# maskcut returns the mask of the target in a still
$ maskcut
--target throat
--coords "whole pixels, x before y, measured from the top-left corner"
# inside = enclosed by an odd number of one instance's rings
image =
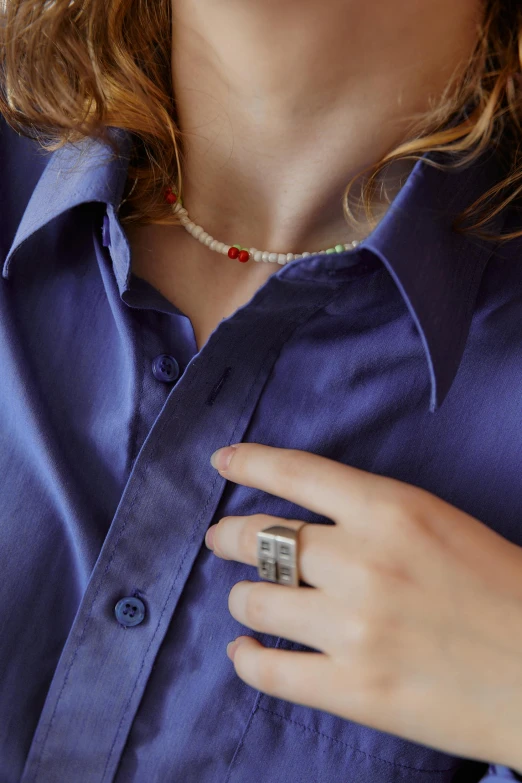
[[[127,227],[127,235],[131,250],[131,264],[132,272],[152,285],[191,321],[198,353],[221,321],[249,302],[270,276],[281,268],[279,264],[249,262],[242,264],[211,250],[190,238],[188,243],[178,227],[149,225]]]

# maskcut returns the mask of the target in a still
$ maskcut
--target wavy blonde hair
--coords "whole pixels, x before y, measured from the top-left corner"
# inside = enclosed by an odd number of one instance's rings
[[[126,186],[120,212],[121,222],[173,224],[180,222],[163,199],[164,187],[173,182],[182,197],[182,134],[178,126],[171,74],[172,0],[3,0],[0,48],[0,110],[9,125],[20,134],[37,140],[44,149],[52,152],[67,143],[90,137],[102,139],[118,152],[108,130],[111,126],[131,131],[133,141]],[[375,225],[372,209],[378,179],[388,165],[401,159],[418,159],[429,151],[446,153],[451,167],[468,165],[491,145],[496,146],[503,164],[502,179],[463,211],[454,222],[455,230],[502,242],[522,235],[522,230],[498,236],[482,230],[491,218],[519,199],[522,188],[521,137],[522,4],[517,0],[485,0],[474,51],[458,79],[451,80],[440,99],[428,112],[417,118],[408,140],[350,180],[344,193],[343,208],[348,223],[357,224],[349,205],[349,194],[358,177],[365,175],[360,200],[368,220]]]

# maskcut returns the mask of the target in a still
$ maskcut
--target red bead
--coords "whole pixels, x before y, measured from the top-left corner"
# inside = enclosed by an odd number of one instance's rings
[[[250,257],[249,251],[243,250],[239,253],[238,260],[243,263],[244,263],[248,261]]]
[[[165,197],[166,202],[169,204],[173,204],[177,201],[177,197],[174,193],[170,192],[166,192]]]
[[[240,251],[235,247],[231,247],[228,252],[228,257],[232,258],[230,259],[235,259],[239,257]]]

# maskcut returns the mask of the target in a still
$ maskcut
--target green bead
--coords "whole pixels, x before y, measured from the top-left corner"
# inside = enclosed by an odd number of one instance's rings
[[[335,248],[330,248],[326,250],[327,255],[328,254],[332,254],[336,252]]]
[[[239,250],[242,250],[243,249],[239,244],[236,244],[232,246],[236,248]]]
[[[344,251],[345,249],[343,245],[339,244],[335,246],[335,251],[339,253]]]

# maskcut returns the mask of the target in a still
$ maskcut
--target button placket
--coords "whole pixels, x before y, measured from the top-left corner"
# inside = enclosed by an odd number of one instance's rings
[[[294,330],[340,293],[342,286],[310,286],[307,281],[288,281],[289,285],[267,285],[257,293],[248,311],[240,311],[223,329],[218,330],[193,362],[185,370],[184,381],[172,390],[142,445],[140,432],[136,442],[140,449],[60,658],[35,732],[21,783],[73,778],[80,764],[89,769],[90,779],[105,783],[113,782],[128,734],[147,685],[157,655],[173,617],[226,484],[210,465],[208,454],[225,443],[241,441],[267,379],[284,344]],[[115,620],[115,606],[106,603],[107,596],[117,596],[125,584],[139,584],[147,594],[146,619],[139,632],[123,635],[121,626]],[[233,368],[212,404],[208,404],[209,389],[217,384],[226,365]],[[82,732],[74,731],[78,692],[82,699]],[[150,353],[144,344],[143,356],[150,369]],[[94,656],[103,661],[103,666],[93,671]],[[292,297],[294,286],[300,290]],[[271,296],[269,313],[266,303]]]

